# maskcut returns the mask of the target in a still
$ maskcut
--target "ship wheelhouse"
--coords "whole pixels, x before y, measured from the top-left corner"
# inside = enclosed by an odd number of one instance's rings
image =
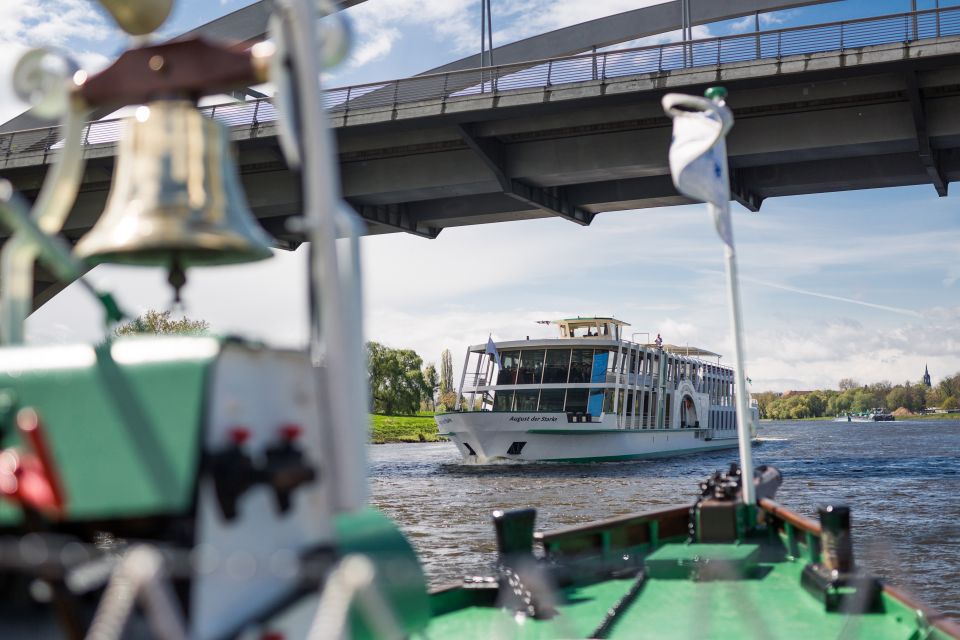
[[[566,414],[566,422],[602,423],[606,426],[627,429],[708,428],[735,431],[734,374],[731,368],[719,365],[719,355],[697,348],[634,342],[624,337],[627,323],[611,318],[576,318],[551,322],[559,328],[559,338],[496,342],[499,366],[485,343],[468,347],[462,375],[459,411]]]

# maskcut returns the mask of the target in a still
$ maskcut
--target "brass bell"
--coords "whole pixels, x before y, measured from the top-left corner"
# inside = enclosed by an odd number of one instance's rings
[[[112,15],[122,29],[131,35],[144,35],[152,32],[161,26],[170,13],[173,4],[172,0],[100,0],[100,4]]]
[[[245,201],[223,126],[210,118],[204,117],[192,103],[185,101],[157,101],[138,108],[134,117],[127,120],[119,145],[111,189],[103,214],[91,230],[76,245],[75,254],[90,265],[105,263],[165,266],[171,270],[171,283],[179,290],[184,267],[242,263],[271,257],[270,238],[257,222]]]

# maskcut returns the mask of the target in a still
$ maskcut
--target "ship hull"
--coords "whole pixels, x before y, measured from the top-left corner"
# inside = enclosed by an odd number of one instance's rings
[[[436,419],[440,434],[454,443],[465,461],[482,463],[501,460],[532,462],[578,462],[611,461],[667,457],[733,448],[737,447],[736,431],[727,431],[721,439],[711,429],[697,428],[667,429],[617,429],[615,415],[589,423],[569,423],[565,413],[464,412],[438,415]]]

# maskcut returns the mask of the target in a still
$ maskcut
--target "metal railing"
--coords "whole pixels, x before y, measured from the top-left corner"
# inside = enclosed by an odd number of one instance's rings
[[[960,35],[960,6],[927,10],[681,42],[584,54],[406,78],[330,89],[325,94],[324,105],[331,113],[344,115],[355,109],[397,109],[400,105],[426,101],[447,100],[521,90],[542,89],[589,81],[603,81],[642,74],[672,72],[682,69],[834,51],[838,52],[870,46]],[[62,145],[57,126],[0,134],[0,162],[16,157],[45,156]],[[228,126],[257,127],[260,123],[275,121],[278,115],[268,97],[256,100],[204,107],[200,110]],[[119,137],[122,119],[92,121],[86,128],[83,139],[85,145],[115,142]]]

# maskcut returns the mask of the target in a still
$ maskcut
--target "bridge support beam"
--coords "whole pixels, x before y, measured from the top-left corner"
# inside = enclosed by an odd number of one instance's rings
[[[752,212],[759,212],[761,206],[764,199],[749,187],[742,172],[739,170],[730,168],[730,193],[734,200]]]
[[[270,97],[265,94],[252,88],[247,88],[231,91],[229,95],[240,102],[244,102],[249,97],[257,99]]]
[[[409,204],[404,203],[387,205],[351,204],[364,220],[400,231],[409,233],[429,239],[435,239],[443,229],[423,224],[417,221],[416,216],[411,213]]]
[[[915,128],[919,157],[939,197],[946,197],[948,190],[948,184],[939,165],[937,153],[931,146],[927,124],[926,111],[920,91],[918,79],[916,71],[910,71],[905,74],[907,99],[909,100]]]
[[[505,169],[505,154],[504,145],[494,138],[480,138],[475,135],[470,125],[456,124],[458,133],[470,149],[478,156],[494,175],[504,194],[521,202],[587,227],[592,221],[595,214],[571,202],[565,187],[539,187],[508,176]]]

